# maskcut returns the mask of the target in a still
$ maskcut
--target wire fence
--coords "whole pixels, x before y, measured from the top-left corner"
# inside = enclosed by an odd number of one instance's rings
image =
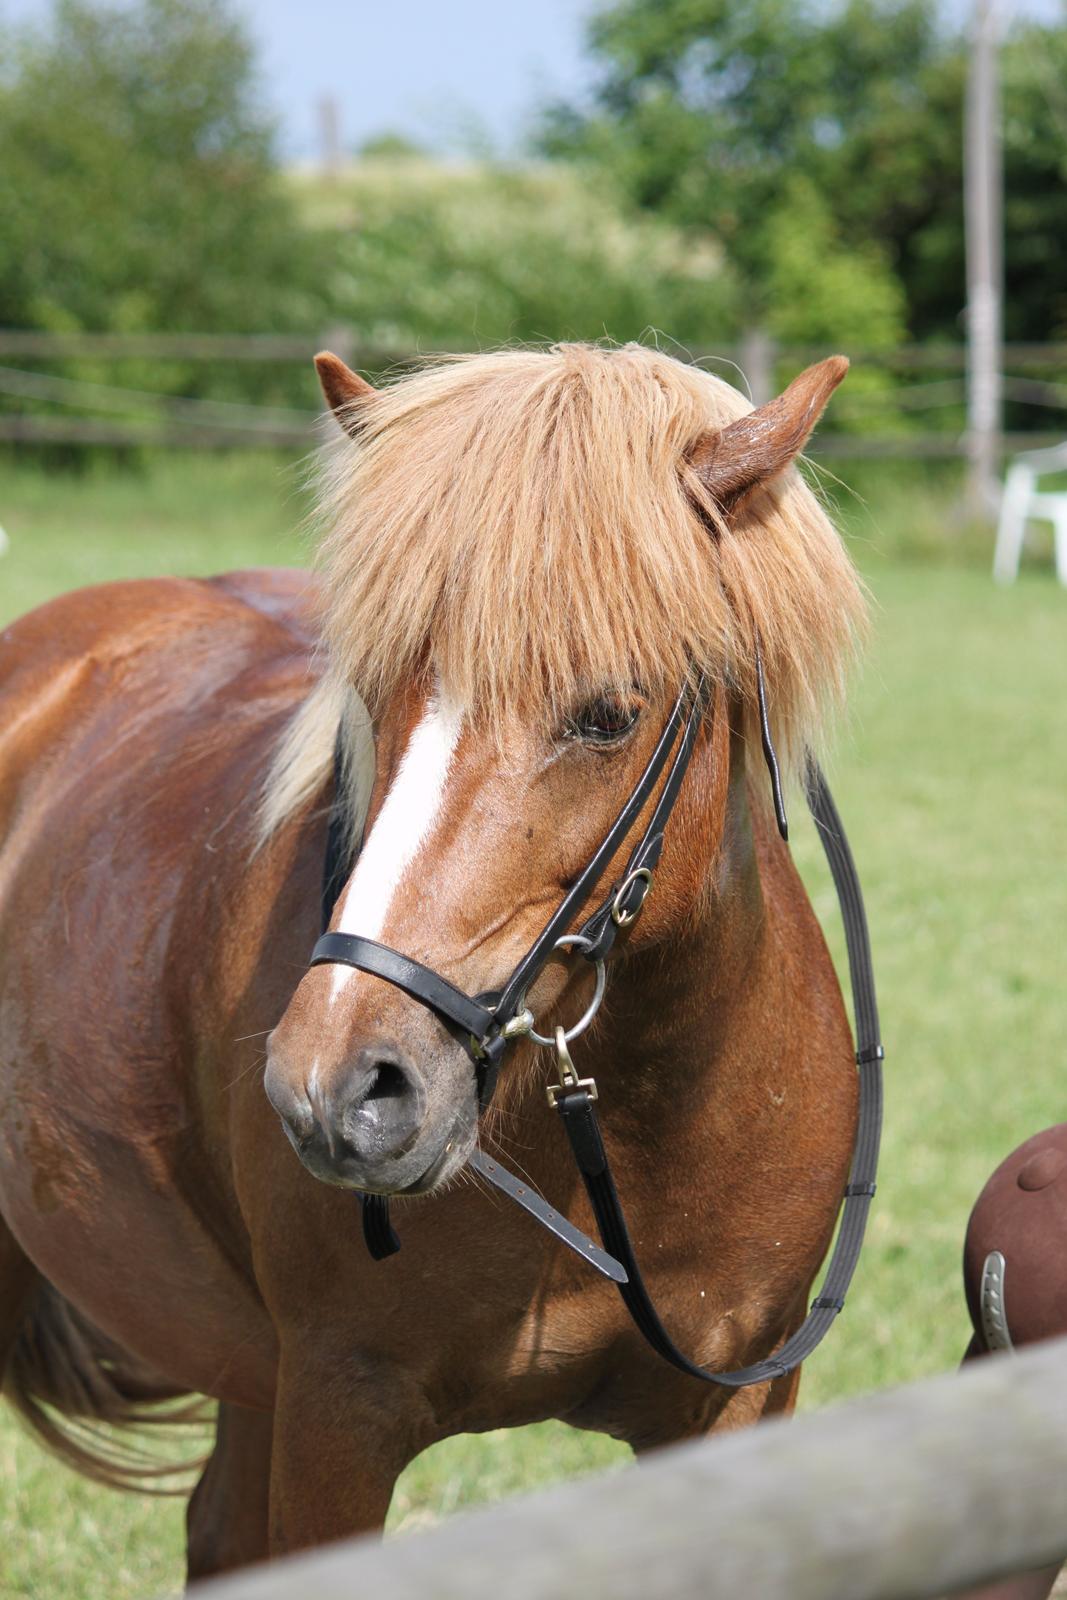
[[[264,403],[174,391],[211,388],[214,378],[236,367],[248,377],[256,365],[282,375],[285,393],[305,393],[301,372],[307,372],[306,394],[314,396],[309,364],[316,349],[332,347],[356,368],[376,374],[410,367],[428,352],[390,350],[346,327],[317,335],[235,335],[64,333],[0,329],[0,440],[22,445],[306,448],[313,443],[318,409],[286,403]],[[957,459],[966,456],[966,347],[940,343],[853,352],[853,371],[863,377],[837,397],[829,423],[817,435],[812,454],[828,457]],[[1059,442],[1067,435],[1067,343],[1005,345],[1000,393],[1009,422],[997,440],[1002,455]],[[762,400],[798,369],[827,353],[823,348],[775,345],[764,337],[751,336],[732,348],[683,354],[738,382],[748,380],[754,399]],[[100,367],[137,372],[137,383],[102,381]],[[145,374],[161,388],[146,386]],[[170,393],[162,386],[170,371]]]

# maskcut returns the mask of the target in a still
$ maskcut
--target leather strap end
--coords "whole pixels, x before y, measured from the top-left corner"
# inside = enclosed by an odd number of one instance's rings
[[[560,1115],[575,1159],[584,1177],[598,1177],[607,1169],[607,1156],[590,1096],[583,1088],[568,1094],[558,1094],[555,1104]]]
[[[369,1253],[374,1260],[383,1260],[399,1252],[402,1244],[390,1221],[388,1196],[374,1194],[360,1194],[364,1239]]]

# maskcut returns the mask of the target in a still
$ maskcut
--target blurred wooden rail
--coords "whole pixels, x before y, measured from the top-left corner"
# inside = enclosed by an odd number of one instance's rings
[[[398,1600],[653,1600],[925,1600],[1062,1558],[1067,1548],[1067,1340],[1063,1340],[788,1422],[772,1422],[739,1434],[665,1451],[631,1472],[588,1480],[451,1520],[436,1529],[386,1542],[353,1541],[197,1588],[201,1600],[349,1600],[356,1595]]]
[[[312,423],[302,427],[282,426],[229,427],[217,424],[148,423],[115,421],[105,418],[7,414],[0,412],[0,440],[26,444],[65,443],[117,447],[152,445],[164,448],[217,449],[273,447],[311,449],[319,441]]]
[[[0,413],[0,441],[28,444],[63,443],[116,447],[153,446],[162,448],[219,449],[272,447],[311,450],[319,440],[313,424],[302,427],[257,424],[254,428],[212,424],[151,423],[115,421],[103,418]],[[824,434],[815,438],[805,454],[818,459],[955,459],[963,455],[961,436],[955,434],[929,435]],[[1004,434],[1000,443],[1005,454],[1057,445],[1063,441],[1063,431]]]
[[[294,408],[245,406],[111,386],[43,371],[17,371],[0,369],[0,441],[29,445],[65,444],[119,447],[229,448],[240,446],[308,449],[316,442],[310,412],[306,423]],[[892,382],[877,393],[857,387],[838,404],[838,418],[854,424],[836,432],[831,425],[817,435],[812,454],[829,458],[962,458],[968,446],[962,420],[966,350],[961,343],[852,351],[855,368],[882,371]],[[332,328],[318,334],[62,333],[0,328],[0,362],[54,363],[71,361],[206,364],[253,363],[308,367],[315,350],[327,345],[359,369],[373,374],[410,367],[420,356],[383,348],[348,328]],[[756,400],[770,398],[776,379],[827,353],[822,347],[778,346],[763,337],[752,336],[732,347],[677,352],[732,378],[733,365],[749,375]],[[1006,399],[1067,413],[1067,384],[1034,375],[1067,376],[1067,343],[1004,346],[1004,364],[1018,375],[1004,379]],[[1002,434],[997,445],[1002,455],[1061,442],[1063,425],[1054,430]],[[940,409],[945,426],[893,430],[885,426],[895,406],[911,414]],[[307,392],[309,404],[315,399],[309,370]],[[39,406],[54,404],[67,410],[45,411]],[[101,411],[127,415],[96,416]]]

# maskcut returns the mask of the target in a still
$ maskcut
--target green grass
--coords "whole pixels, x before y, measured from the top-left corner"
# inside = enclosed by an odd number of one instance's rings
[[[254,455],[190,456],[175,454],[149,457],[130,472],[101,465],[91,472],[42,471],[0,460],[0,519],[12,546],[0,564],[0,621],[9,619],[68,589],[114,579],[166,574],[199,575],[255,564],[299,564],[308,558],[303,526],[309,506],[300,462],[267,452]]]
[[[1061,1117],[1065,1005],[1061,968],[1067,912],[1063,833],[1067,770],[1062,697],[1067,651],[1067,597],[1044,571],[1032,570],[1009,592],[993,589],[974,531],[952,522],[946,490],[902,474],[865,487],[867,507],[842,496],[841,505],[876,601],[872,645],[830,773],[865,881],[887,1043],[887,1120],[881,1182],[866,1250],[847,1310],[806,1371],[801,1400],[806,1407],[950,1368],[969,1337],[958,1273],[968,1208],[992,1166],[1022,1138]],[[0,464],[0,515],[13,547],[0,563],[0,619],[90,578],[153,571],[209,571],[233,564],[299,559],[303,541],[292,531],[305,510],[288,463],[256,459],[150,461],[140,477],[48,478]],[[138,1596],[175,1587],[181,1572],[181,1505],[109,1496],[51,1464],[0,1412],[0,1598]],[[448,1441],[413,1463],[398,1487],[391,1525],[411,1527],[459,1507],[618,1462],[626,1455],[610,1442],[550,1425]],[[839,955],[834,897],[812,833],[793,804],[796,850]],[[901,554],[936,549],[938,525],[956,529],[950,563],[904,561]]]

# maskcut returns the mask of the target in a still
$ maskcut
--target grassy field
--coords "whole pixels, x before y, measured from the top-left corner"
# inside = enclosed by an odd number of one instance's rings
[[[1067,659],[1067,597],[1043,570],[1031,570],[1008,592],[993,589],[973,533],[952,523],[943,485],[889,478],[866,486],[868,505],[842,496],[842,513],[875,599],[872,645],[830,773],[867,889],[887,1045],[887,1121],[881,1185],[866,1253],[846,1313],[807,1369],[801,1397],[806,1407],[946,1369],[957,1361],[969,1337],[958,1272],[967,1210],[989,1171],[1022,1137],[1064,1116],[1062,954],[1067,923],[1067,863],[1063,827],[1067,772],[1062,695]],[[301,559],[304,503],[294,468],[265,458],[206,461],[177,458],[149,464],[140,475],[63,478],[0,465],[0,516],[13,546],[0,563],[0,621],[69,586],[104,577]],[[181,1570],[181,1505],[120,1498],[92,1488],[50,1463],[0,1412],[0,1598],[118,1599],[176,1588]],[[464,1505],[621,1461],[623,1453],[610,1442],[549,1425],[442,1444],[415,1463],[400,1482],[392,1525],[409,1527]],[[839,953],[834,900],[813,835],[795,814],[796,850]],[[948,559],[919,561],[936,547]]]

